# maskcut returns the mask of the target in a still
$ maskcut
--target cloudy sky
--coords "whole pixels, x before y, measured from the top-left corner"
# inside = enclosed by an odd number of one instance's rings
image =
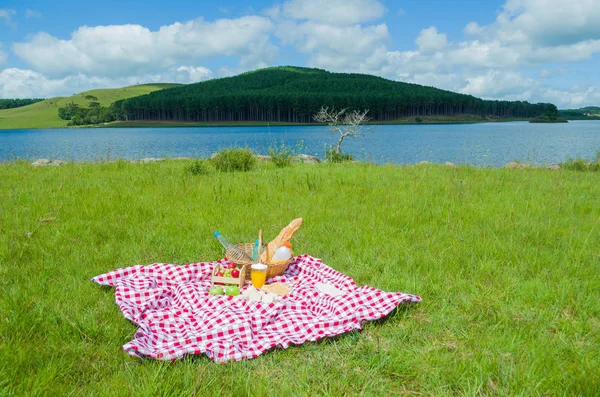
[[[116,87],[146,82],[171,82],[190,83],[268,66],[293,65],[316,67],[334,71],[368,73],[396,80],[429,85],[486,98],[553,102],[561,108],[600,105],[600,0],[347,0],[221,1],[210,2],[194,0],[115,0],[91,2],[71,1],[1,0],[0,5],[0,98],[66,96],[92,88]]]

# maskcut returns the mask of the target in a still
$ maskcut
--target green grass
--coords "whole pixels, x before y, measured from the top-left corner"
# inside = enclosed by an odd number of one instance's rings
[[[108,106],[118,100],[146,94],[158,90],[175,86],[177,84],[146,84],[114,89],[103,89],[93,90],[81,93],[68,97],[60,97],[52,98],[30,105],[18,108],[4,110],[0,110],[0,130],[5,129],[55,128],[66,127],[68,121],[58,118],[58,109],[72,102],[84,107],[88,107],[90,100],[84,98],[86,95],[92,95],[98,98],[98,102],[103,106]]]
[[[248,173],[210,173],[195,176],[185,171],[189,161],[141,164],[117,163],[71,164],[62,167],[33,168],[24,162],[0,164],[0,395],[93,395],[177,396],[388,395],[597,395],[600,382],[600,174],[532,169],[513,170],[427,165],[406,167],[347,164],[296,165],[280,170],[267,161]],[[157,262],[184,263],[221,258],[222,252],[211,234],[217,229],[235,242],[252,241],[259,226],[269,239],[294,217],[304,217],[304,224],[294,239],[294,252],[311,254],[362,283],[386,290],[420,294],[423,303],[398,310],[384,320],[365,324],[363,331],[283,350],[275,350],[249,361],[217,365],[202,356],[169,363],[131,358],[120,347],[133,338],[136,326],[124,319],[114,302],[114,290],[90,283],[91,277],[118,267]]]

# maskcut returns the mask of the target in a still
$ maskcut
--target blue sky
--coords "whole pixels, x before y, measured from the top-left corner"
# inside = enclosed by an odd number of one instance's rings
[[[445,1],[339,0],[230,1],[210,2],[182,0],[160,1],[101,1],[97,2],[4,0],[0,4],[0,97],[46,97],[71,94],[91,88],[114,87],[147,82],[193,82],[230,75],[266,66],[291,65],[317,67],[333,71],[369,73],[396,80],[434,86],[486,98],[554,102],[561,108],[600,104],[600,0],[478,0]]]

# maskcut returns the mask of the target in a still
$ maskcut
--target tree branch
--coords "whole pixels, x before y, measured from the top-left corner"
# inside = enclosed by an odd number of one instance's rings
[[[363,124],[371,120],[367,117],[368,109],[362,111],[354,110],[348,113],[346,108],[336,111],[335,108],[321,107],[320,110],[312,117],[316,122],[323,123],[327,123],[330,131],[334,134],[339,134],[340,136],[336,149],[337,153],[340,154],[342,141],[347,137],[358,137],[362,135],[365,128]]]

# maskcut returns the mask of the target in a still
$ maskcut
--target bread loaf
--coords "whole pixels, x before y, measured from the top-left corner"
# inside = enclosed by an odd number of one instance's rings
[[[280,247],[284,245],[284,243],[290,240],[295,232],[299,229],[302,224],[303,220],[302,218],[298,218],[293,220],[290,224],[282,229],[278,236],[267,245],[267,249],[262,253],[261,258],[261,263],[268,263],[270,259],[269,255],[272,256],[276,250]]]

